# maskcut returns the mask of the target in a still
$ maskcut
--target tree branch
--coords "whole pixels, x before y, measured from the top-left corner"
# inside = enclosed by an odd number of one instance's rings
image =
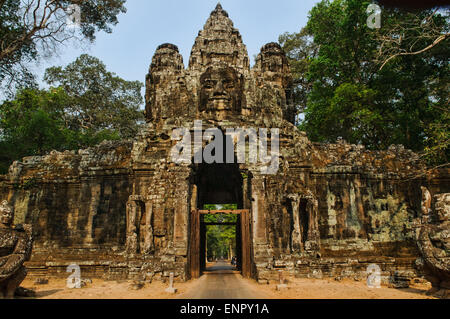
[[[399,56],[413,55],[417,55],[429,50],[437,45],[441,42],[445,40],[450,37],[450,33],[446,33],[446,34],[439,36],[433,43],[426,47],[418,51],[412,52],[403,52],[397,53],[389,57],[382,65],[379,70],[381,71],[383,69],[385,65],[393,59]]]

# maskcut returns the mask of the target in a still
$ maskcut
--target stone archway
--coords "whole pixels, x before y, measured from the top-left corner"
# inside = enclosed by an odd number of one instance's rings
[[[188,265],[187,273],[193,278],[198,278],[205,267],[205,244],[206,230],[202,215],[211,214],[233,214],[237,215],[236,228],[236,251],[238,259],[238,268],[242,273],[244,277],[251,277],[251,258],[250,213],[250,209],[244,209],[244,198],[247,191],[246,182],[237,163],[226,164],[219,163],[207,164],[203,163],[194,165],[191,181],[191,209],[189,231],[189,242]],[[204,208],[209,204],[216,205],[231,204],[235,205],[234,209],[228,209],[213,211]]]

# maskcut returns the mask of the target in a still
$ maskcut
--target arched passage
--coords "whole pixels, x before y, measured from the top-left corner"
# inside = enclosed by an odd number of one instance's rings
[[[207,163],[193,164],[191,180],[191,213],[188,267],[192,278],[197,278],[206,266],[206,228],[209,224],[204,222],[203,216],[211,209],[227,210],[228,214],[238,215],[233,221],[236,231],[236,236],[235,240],[236,244],[237,268],[248,277],[250,276],[250,213],[244,210],[244,195],[243,178],[236,157],[234,163]]]
[[[197,188],[197,209],[204,209],[204,206],[209,204],[224,205],[235,204],[237,209],[241,209],[243,205],[243,197],[242,178],[238,164],[224,164],[220,163],[206,164],[198,164],[195,181]]]

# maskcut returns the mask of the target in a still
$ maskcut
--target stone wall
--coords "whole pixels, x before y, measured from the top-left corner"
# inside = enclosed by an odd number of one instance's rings
[[[29,266],[32,274],[34,266],[39,271],[53,270],[57,272],[65,272],[68,263],[73,262],[103,268],[105,264],[112,262],[121,257],[116,255],[125,244],[126,236],[125,227],[126,221],[125,206],[132,188],[131,178],[130,155],[132,143],[128,141],[120,142],[105,142],[96,147],[76,152],[54,152],[42,157],[28,157],[11,165],[9,174],[1,178],[0,185],[0,197],[9,201],[15,208],[15,224],[33,224],[34,241],[33,254]]]

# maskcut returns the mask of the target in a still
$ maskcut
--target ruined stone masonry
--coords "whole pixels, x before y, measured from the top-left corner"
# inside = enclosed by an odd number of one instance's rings
[[[237,204],[238,209],[249,210],[251,276],[261,282],[278,279],[278,269],[301,278],[348,277],[365,280],[367,267],[372,263],[381,267],[382,282],[396,285],[429,272],[439,273],[438,261],[448,257],[448,200],[450,191],[449,170],[442,169],[423,175],[425,166],[417,155],[401,146],[393,146],[384,151],[368,151],[361,145],[350,145],[343,141],[332,144],[313,143],[294,126],[295,111],[291,98],[292,81],[286,56],[277,42],[263,45],[252,69],[242,37],[222,7],[218,4],[195,40],[187,69],[176,45],[163,43],[156,49],[146,80],[146,124],[133,141],[105,142],[93,148],[76,152],[54,152],[42,157],[28,157],[11,165],[9,174],[0,177],[0,200],[7,200],[16,209],[15,223],[33,224],[34,244],[32,259],[26,264],[31,276],[67,276],[66,267],[72,263],[80,264],[82,275],[114,279],[167,279],[172,271],[177,281],[190,279],[192,211],[203,208],[204,204]],[[177,164],[171,161],[171,151],[176,142],[171,137],[174,129],[184,127],[194,133],[194,120],[202,120],[204,130],[211,128],[279,128],[280,167],[276,175],[261,174],[261,163],[209,164]],[[428,223],[424,217],[421,186],[428,192],[430,214],[438,216]]]

